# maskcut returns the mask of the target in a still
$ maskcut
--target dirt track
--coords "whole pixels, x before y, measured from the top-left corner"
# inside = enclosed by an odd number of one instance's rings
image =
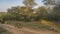
[[[13,26],[4,24],[0,24],[0,28],[1,27],[7,30],[13,34],[60,34],[60,33],[52,32],[53,31],[49,31],[37,30],[33,30],[32,28],[32,30],[28,28],[24,28],[20,29]]]

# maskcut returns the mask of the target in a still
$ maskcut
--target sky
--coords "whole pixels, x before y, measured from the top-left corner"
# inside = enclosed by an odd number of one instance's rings
[[[24,1],[22,0],[0,0],[0,12],[8,11],[7,10],[7,9],[12,7],[15,6],[13,7],[18,6],[23,6],[25,4],[21,3]],[[35,1],[38,5],[34,7],[36,7],[44,5],[42,1],[43,0],[37,0]]]

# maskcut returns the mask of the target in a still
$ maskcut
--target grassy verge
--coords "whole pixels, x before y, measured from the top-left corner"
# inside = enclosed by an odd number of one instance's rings
[[[0,27],[0,34],[13,34],[8,31]]]
[[[6,21],[5,23],[12,25],[13,25],[19,28],[26,27],[37,29],[48,30],[55,31],[56,32],[60,32],[60,30],[57,25],[53,22],[44,20],[39,21],[41,22],[29,22],[17,21]]]

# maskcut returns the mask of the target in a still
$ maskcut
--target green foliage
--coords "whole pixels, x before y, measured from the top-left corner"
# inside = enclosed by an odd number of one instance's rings
[[[60,7],[54,7],[52,14],[51,14],[54,19],[58,21],[60,21]]]
[[[39,28],[43,28],[50,29],[50,27],[48,26],[43,25],[38,22],[42,19],[43,19],[51,21],[55,21],[53,20],[57,21],[55,20],[59,21],[58,20],[60,21],[60,4],[59,4],[55,6],[54,5],[55,5],[55,0],[46,0],[42,1],[46,4],[45,5],[49,6],[48,10],[47,7],[42,6],[35,9],[31,9],[37,4],[33,1],[35,0],[25,0],[22,2],[26,5],[24,6],[19,7],[21,6],[13,7],[9,8],[11,9],[7,9],[7,12],[2,14],[1,14],[0,18],[0,22],[3,23],[4,23],[6,20],[8,24],[9,23],[10,25],[10,23],[15,25],[15,26],[20,28],[20,25],[22,28],[22,26],[31,27],[35,28],[35,27]],[[50,7],[52,5],[54,6],[55,7],[51,10]],[[51,28],[51,30],[56,30],[53,28]],[[19,21],[20,21],[19,23],[17,22],[14,21]],[[53,12],[49,13],[48,12],[52,11]],[[13,20],[14,22],[13,24]],[[21,21],[22,23],[20,23]],[[9,21],[9,22],[8,23],[8,21]],[[21,24],[22,24],[23,25],[21,25]]]
[[[38,8],[34,11],[37,13],[35,13],[38,17],[36,18],[40,17],[38,18],[45,19],[46,18],[48,14],[47,9],[43,6]]]
[[[55,5],[55,0],[43,0],[44,4],[47,5]]]
[[[23,3],[24,3],[26,7],[30,7],[31,8],[35,6],[36,5],[37,5],[35,2],[35,0],[24,0]]]
[[[46,17],[47,13],[47,12],[44,6],[42,7],[37,8],[36,10],[26,7],[22,6],[23,7],[16,6],[18,7],[12,7],[12,8],[7,10],[8,12],[6,14],[2,15],[2,19],[5,20],[14,20],[27,22],[34,21],[39,21],[41,19]],[[32,12],[37,12],[35,13]],[[29,9],[26,9],[27,8]]]

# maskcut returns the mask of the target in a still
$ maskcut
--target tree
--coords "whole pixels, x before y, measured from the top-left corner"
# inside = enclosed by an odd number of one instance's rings
[[[35,0],[24,0],[23,3],[24,3],[26,7],[30,7],[31,8],[35,6],[37,4],[33,1]]]
[[[11,7],[13,8],[6,10],[9,12],[7,12],[8,14],[4,19],[12,20],[10,19],[15,20],[26,21],[30,21],[30,16],[31,18],[32,12],[33,10],[31,8],[25,9],[28,7],[23,6],[19,7],[19,6],[15,7]]]
[[[50,7],[55,5],[55,0],[43,0],[44,4],[47,6],[48,6],[49,9]]]
[[[49,14],[48,17],[49,20],[59,20],[60,18],[59,19],[60,15],[59,16],[60,12],[60,0],[43,0],[44,4],[47,6],[49,6],[49,11],[50,12],[51,8],[50,10],[50,7],[53,6],[52,8],[53,8],[51,13],[49,13]]]
[[[52,14],[51,12],[52,17],[56,20],[60,20],[60,7],[54,7],[53,10]]]
[[[18,6],[16,7],[12,7],[11,9],[7,9],[8,12],[11,13],[19,13],[20,9],[19,8],[21,7]]]
[[[34,12],[36,13],[33,13],[33,18],[37,21],[39,21],[41,19],[45,19],[46,18],[48,14],[46,8],[44,6],[40,6],[42,7],[38,7],[37,10],[36,8]]]
[[[36,13],[42,17],[47,15],[47,11],[45,7],[43,6],[41,7],[40,7],[36,9]]]
[[[51,13],[53,9],[53,7],[57,6],[56,5],[56,1],[54,0],[43,0],[43,2],[45,5],[47,9],[48,13]]]
[[[45,5],[50,7],[53,6],[53,7],[60,6],[60,0],[43,0],[43,1]]]

